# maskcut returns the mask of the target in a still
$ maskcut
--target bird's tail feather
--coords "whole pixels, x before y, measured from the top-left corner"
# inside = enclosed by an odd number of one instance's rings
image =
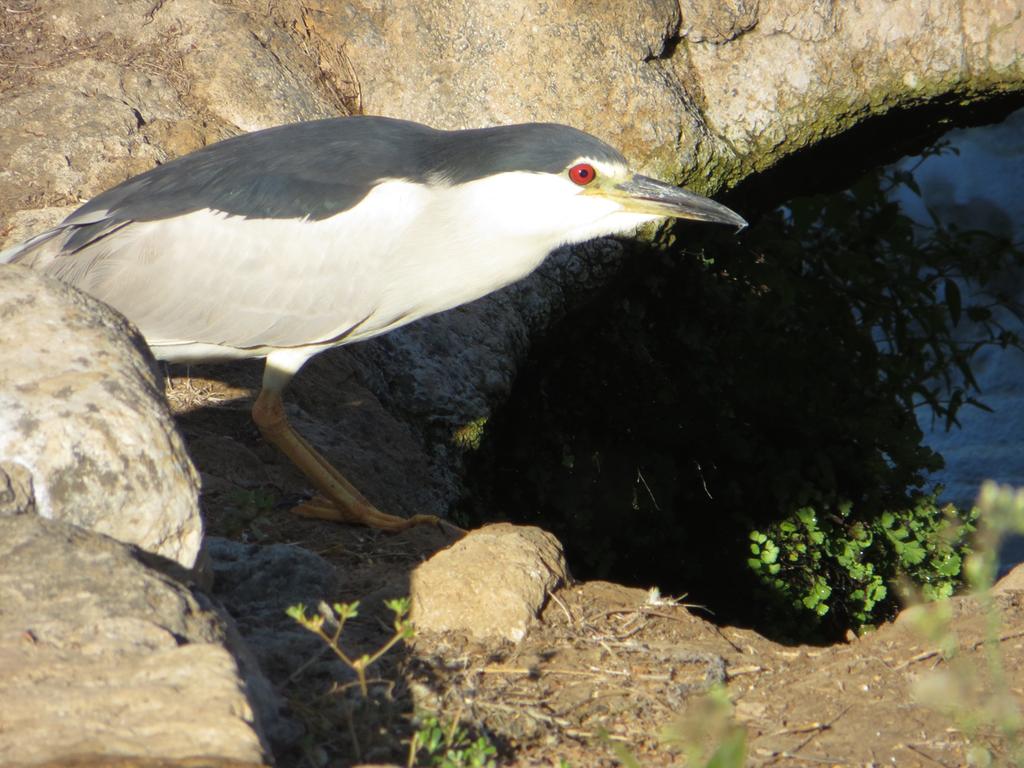
[[[56,227],[0,252],[0,264],[8,264],[24,262],[31,266],[42,257],[45,259],[44,253],[51,250],[56,246],[58,251],[61,247],[60,240],[55,243],[50,242],[65,231],[63,227]],[[51,248],[45,248],[48,243]]]

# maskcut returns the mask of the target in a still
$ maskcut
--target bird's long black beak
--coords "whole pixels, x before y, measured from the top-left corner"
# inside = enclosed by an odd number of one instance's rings
[[[614,197],[629,211],[670,217],[727,224],[743,229],[747,226],[747,222],[732,210],[710,199],[675,186],[641,175],[634,175],[630,180],[614,186]]]

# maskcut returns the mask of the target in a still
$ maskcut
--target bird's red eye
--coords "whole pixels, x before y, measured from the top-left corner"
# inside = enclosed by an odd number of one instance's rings
[[[596,176],[596,171],[592,165],[585,163],[580,163],[571,167],[568,172],[571,180],[575,183],[582,186],[591,183]]]

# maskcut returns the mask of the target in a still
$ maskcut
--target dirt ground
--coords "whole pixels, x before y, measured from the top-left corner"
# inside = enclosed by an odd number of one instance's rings
[[[945,620],[933,612],[909,615],[864,637],[829,647],[779,645],[747,630],[715,625],[704,611],[644,591],[602,582],[572,584],[552,594],[538,622],[519,644],[481,644],[462,636],[422,634],[391,651],[375,668],[368,699],[353,688],[303,678],[300,670],[275,682],[309,736],[290,753],[277,755],[280,765],[433,764],[427,750],[410,759],[414,712],[437,711],[443,723],[457,722],[469,741],[483,735],[497,748],[497,765],[552,766],[675,765],[686,765],[686,746],[711,750],[741,729],[746,734],[747,766],[913,766],[1014,765],[1022,752],[998,725],[1010,722],[1024,695],[1024,592],[1003,591],[988,610],[978,599],[955,599]],[[231,385],[194,375],[171,380],[171,398],[205,481],[204,503],[210,533],[256,543],[289,542],[320,554],[338,569],[340,589],[328,602],[362,600],[367,613],[344,632],[351,649],[371,651],[391,635],[390,617],[380,601],[407,594],[411,569],[452,540],[438,529],[418,528],[395,535],[301,519],[286,512],[307,490],[304,480],[260,439],[248,416],[250,390],[258,385],[258,368],[243,371]],[[707,691],[722,685],[731,704],[715,706]]]

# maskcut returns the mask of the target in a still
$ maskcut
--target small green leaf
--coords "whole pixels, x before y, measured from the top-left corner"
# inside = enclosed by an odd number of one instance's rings
[[[403,617],[408,614],[411,605],[409,596],[385,601],[385,605],[399,618]]]
[[[909,542],[902,547],[900,553],[901,558],[907,563],[911,565],[916,565],[922,562],[926,556],[926,551],[918,542]]]
[[[943,557],[938,559],[935,563],[935,568],[942,576],[953,577],[960,574],[962,566],[962,560],[957,554],[950,552]]]
[[[334,603],[332,607],[339,619],[344,620],[357,617],[359,604],[358,600],[351,603]]]

